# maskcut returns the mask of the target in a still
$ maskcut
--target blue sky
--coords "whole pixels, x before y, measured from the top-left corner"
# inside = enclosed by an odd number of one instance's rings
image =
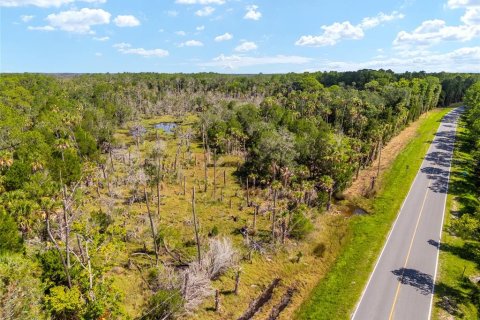
[[[275,73],[325,70],[392,69],[398,72],[419,70],[440,71],[480,72],[480,0],[269,0],[0,0],[0,72],[170,72]]]

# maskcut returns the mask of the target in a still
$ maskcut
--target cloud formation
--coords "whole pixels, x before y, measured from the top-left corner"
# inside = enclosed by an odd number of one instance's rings
[[[57,14],[49,14],[46,19],[48,23],[48,26],[38,27],[29,27],[30,30],[45,30],[49,31],[56,30],[60,30],[73,33],[85,34],[86,33],[94,33],[91,27],[97,25],[109,24],[111,15],[109,12],[101,9],[94,9],[85,8],[78,10],[70,10],[61,12]]]
[[[208,6],[205,7],[196,11],[195,14],[196,15],[202,17],[211,15],[215,10],[215,8]]]
[[[33,15],[21,15],[20,18],[23,22],[27,22],[31,21],[34,17]]]
[[[199,66],[204,67],[219,67],[227,69],[236,69],[246,67],[264,65],[287,64],[304,64],[308,63],[313,60],[310,58],[299,56],[290,56],[280,55],[259,57],[243,56],[236,55],[226,56],[222,54],[209,62],[200,63]]]
[[[235,51],[240,52],[246,52],[254,50],[255,50],[259,47],[253,42],[245,41],[239,45],[235,48]]]
[[[246,7],[246,9],[247,11],[244,17],[244,19],[253,20],[258,20],[262,17],[262,13],[257,10],[259,7],[256,5],[250,5]]]
[[[73,3],[77,1],[95,4],[102,4],[106,2],[106,0],[0,0],[0,7],[14,7],[31,6],[35,6],[44,8],[51,7],[59,7],[63,5]]]
[[[195,40],[189,40],[185,42],[181,44],[180,43],[180,47],[200,47],[204,45],[201,41]]]
[[[411,32],[404,31],[400,31],[393,42],[395,46],[401,47],[416,46],[430,46],[445,41],[468,41],[480,35],[480,29],[478,25],[447,26],[445,21],[437,19],[433,20],[429,20],[422,22],[422,24]]]
[[[112,46],[117,49],[120,53],[125,54],[139,55],[145,57],[155,57],[159,58],[168,56],[169,52],[165,50],[161,49],[149,49],[149,50],[142,48],[132,48],[131,44],[127,43],[119,43]]]
[[[232,36],[231,34],[227,32],[228,33],[226,33],[222,35],[216,36],[214,40],[217,42],[227,41],[232,39],[233,38],[233,34]]]
[[[180,4],[195,5],[193,4],[207,5],[212,4],[221,5],[225,3],[225,0],[176,0],[175,3]]]
[[[449,0],[446,7],[453,9],[462,8],[465,10],[464,14],[460,19],[462,24],[454,26],[449,26],[444,20],[436,19],[423,21],[417,28],[410,32],[402,30],[398,33],[393,43],[396,47],[405,48],[414,47],[418,46],[423,47],[431,46],[446,41],[458,41],[462,42],[469,41],[480,36],[480,0]]]
[[[119,15],[114,19],[114,23],[119,27],[135,27],[140,25],[140,21],[135,17],[131,15]]]
[[[347,39],[356,40],[364,38],[364,31],[375,27],[381,24],[381,23],[404,18],[404,15],[394,10],[391,14],[386,14],[382,12],[373,17],[366,17],[357,25],[353,25],[348,21],[340,22],[336,22],[330,25],[324,25],[320,27],[324,32],[320,35],[303,35],[294,43],[298,46],[310,46],[315,47],[328,46],[332,46],[343,40]]]

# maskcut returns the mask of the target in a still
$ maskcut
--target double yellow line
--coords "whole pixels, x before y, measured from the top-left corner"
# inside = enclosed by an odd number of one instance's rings
[[[405,262],[403,267],[402,272],[400,279],[403,279],[404,273],[407,266],[408,262],[411,252],[419,224],[420,221],[422,216],[428,193],[428,192],[430,185],[430,180],[427,186],[427,190],[425,194],[421,208],[421,210],[417,220],[413,235],[410,244],[407,254]],[[391,320],[393,319],[395,307],[400,291],[402,282],[400,281],[399,281],[394,298],[393,304],[391,308],[390,314],[388,319]]]

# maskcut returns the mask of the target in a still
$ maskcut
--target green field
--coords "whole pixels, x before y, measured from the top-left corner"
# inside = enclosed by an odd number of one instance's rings
[[[366,205],[372,208],[371,214],[367,216],[357,216],[352,218],[349,224],[348,243],[325,279],[321,280],[312,292],[310,298],[301,307],[296,314],[296,319],[347,319],[353,311],[380,252],[391,226],[423,160],[423,156],[426,152],[443,116],[452,109],[436,109],[422,119],[416,136],[395,160],[392,166],[382,177],[379,189],[373,199],[367,201]]]

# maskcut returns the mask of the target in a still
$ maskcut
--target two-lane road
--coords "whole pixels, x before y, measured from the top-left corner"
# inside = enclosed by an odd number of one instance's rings
[[[354,313],[351,319],[358,320],[392,319],[403,320],[425,320],[430,318],[439,249],[450,171],[450,166],[454,147],[457,119],[461,112],[462,108],[457,108],[443,118],[437,132],[418,173],[404,202],[370,278]]]

